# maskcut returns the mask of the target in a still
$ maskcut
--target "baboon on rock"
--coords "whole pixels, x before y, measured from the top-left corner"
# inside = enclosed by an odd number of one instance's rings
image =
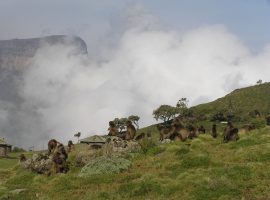
[[[111,136],[117,136],[118,134],[118,129],[113,121],[110,121],[109,124],[109,129],[108,127],[109,132],[108,135]]]
[[[51,158],[53,162],[54,166],[54,169],[55,173],[65,173],[69,170],[67,162],[68,155],[63,144],[60,143],[54,139],[53,139],[48,142],[48,154]]]
[[[228,123],[224,130],[224,140],[223,140],[225,143],[231,141],[237,141],[239,138],[238,132],[238,128],[234,128],[234,127],[231,122],[228,122]]]
[[[136,129],[130,120],[129,119],[126,123],[126,130],[125,139],[127,140],[131,140],[135,137],[136,133]]]
[[[53,139],[51,139],[48,143],[48,155],[52,155],[51,154],[55,148],[56,148],[58,144],[57,140]]]
[[[217,137],[217,133],[216,124],[213,124],[212,127],[212,134],[213,138],[216,138]]]

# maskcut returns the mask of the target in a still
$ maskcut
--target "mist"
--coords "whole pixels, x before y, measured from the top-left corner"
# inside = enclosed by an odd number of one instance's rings
[[[125,18],[121,23],[121,28],[113,25],[106,35],[101,36],[99,45],[88,44],[89,56],[76,54],[72,46],[44,44],[37,52],[33,58],[29,59],[20,79],[16,80],[15,90],[20,99],[20,105],[0,100],[0,119],[1,133],[11,144],[24,147],[35,146],[42,149],[49,139],[54,138],[64,143],[71,139],[76,132],[82,132],[82,137],[98,134],[107,134],[108,122],[116,117],[126,117],[130,115],[137,115],[141,117],[139,122],[141,127],[155,123],[152,114],[153,110],[162,104],[175,105],[180,98],[185,97],[189,99],[189,106],[211,101],[228,93],[238,88],[256,84],[257,80],[269,81],[270,72],[267,68],[270,64],[270,47],[267,43],[262,51],[254,53],[235,35],[222,24],[201,26],[184,32],[170,29],[161,23],[156,17],[140,6],[134,6],[127,9]]]

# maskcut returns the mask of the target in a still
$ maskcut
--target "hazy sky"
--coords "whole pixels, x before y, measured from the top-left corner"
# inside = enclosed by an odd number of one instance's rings
[[[83,137],[94,134],[107,134],[108,122],[116,117],[126,117],[132,114],[139,115],[141,127],[155,122],[151,112],[160,105],[165,104],[175,105],[180,98],[187,97],[191,105],[207,102],[223,96],[235,89],[255,84],[257,80],[269,81],[270,73],[270,5],[268,0],[173,0],[169,1],[153,0],[136,1],[122,0],[98,0],[94,1],[70,0],[1,0],[0,5],[0,39],[23,38],[37,37],[55,34],[65,34],[78,35],[88,43],[89,56],[85,57],[71,54],[73,46],[45,45],[28,61],[28,66],[23,72],[21,77],[14,82],[14,89],[20,101],[8,101],[0,98],[0,134],[16,145],[31,146],[35,143],[41,147],[51,138],[55,138],[63,142],[69,141],[77,131],[82,131]]]
[[[265,0],[165,0],[103,0],[42,0],[0,0],[0,22],[1,28],[0,35],[0,39],[37,37],[50,34],[75,34],[82,37],[89,42],[95,41],[101,34],[106,34],[109,29],[113,26],[119,26],[121,23],[122,14],[126,8],[132,4],[141,4],[155,16],[166,26],[175,30],[184,31],[204,25],[222,24],[226,26],[230,31],[239,36],[239,38],[251,48],[255,50],[259,49],[270,41],[270,6],[269,1]]]

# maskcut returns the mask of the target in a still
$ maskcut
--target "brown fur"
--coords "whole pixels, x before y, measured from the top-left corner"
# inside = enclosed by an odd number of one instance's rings
[[[143,140],[145,137],[146,136],[144,132],[142,132],[142,133],[137,136],[136,136],[135,140],[138,141]]]
[[[233,141],[237,141],[239,138],[238,132],[238,128],[234,128],[234,127],[231,122],[228,122],[228,123],[224,130],[224,140],[222,141],[226,142]]]
[[[126,126],[127,127],[125,139],[127,140],[131,140],[135,137],[136,133],[136,129],[132,123],[131,121],[127,121]]]
[[[109,124],[109,128],[108,129],[109,131],[108,135],[111,136],[117,136],[118,134],[118,130],[114,122],[112,121],[110,121]]]
[[[26,158],[24,154],[21,154],[19,159],[20,161],[21,162],[27,161],[26,160]]]
[[[52,155],[51,154],[56,147],[57,147],[58,141],[54,139],[51,139],[48,143],[48,155]]]
[[[212,134],[213,138],[216,138],[217,137],[217,133],[216,124],[213,124],[212,127]]]
[[[74,149],[74,145],[72,141],[70,140],[69,139],[68,144],[67,151],[70,152],[71,152],[72,149]]]

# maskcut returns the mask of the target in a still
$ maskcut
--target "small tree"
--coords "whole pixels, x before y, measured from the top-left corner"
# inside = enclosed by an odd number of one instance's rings
[[[262,80],[261,79],[257,81],[256,84],[260,85],[261,83],[262,85]]]
[[[79,133],[73,134],[75,135],[73,136],[78,138],[78,142],[79,144],[79,139],[81,135],[81,132],[77,132]]]
[[[182,115],[187,112],[188,108],[188,99],[186,98],[182,98],[177,102],[176,107],[177,108],[180,115]]]
[[[161,105],[160,107],[153,111],[154,118],[157,120],[161,120],[165,123],[172,119],[178,114],[179,114],[179,108],[168,105]]]
[[[128,117],[128,121],[129,120],[135,124],[138,131],[139,127],[139,122],[138,122],[140,118],[141,117],[134,115],[132,115]]]
[[[121,133],[123,129],[124,131],[126,124],[126,123],[128,119],[126,118],[122,118],[118,119],[120,118],[116,118],[113,120],[116,126]]]

